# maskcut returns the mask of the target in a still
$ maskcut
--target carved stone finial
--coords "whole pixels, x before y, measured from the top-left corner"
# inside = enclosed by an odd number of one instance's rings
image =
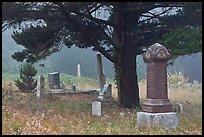
[[[150,62],[148,63],[153,62],[165,62],[169,60],[170,59],[170,55],[167,49],[162,45],[158,43],[154,43],[156,44],[151,45],[144,54],[143,58],[145,62]]]

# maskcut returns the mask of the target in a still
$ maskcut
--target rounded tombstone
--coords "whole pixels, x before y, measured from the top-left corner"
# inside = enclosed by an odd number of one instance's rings
[[[49,73],[48,76],[49,87],[52,89],[60,89],[60,77],[59,72],[52,72],[54,73]]]
[[[151,45],[144,54],[143,58],[145,62],[149,63],[156,62],[167,62],[170,58],[171,57],[167,49],[162,45],[158,43],[154,43],[156,44]]]

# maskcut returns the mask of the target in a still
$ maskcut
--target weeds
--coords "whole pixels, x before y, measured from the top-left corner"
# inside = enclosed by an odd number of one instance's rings
[[[34,93],[22,93],[17,90],[10,80],[5,80],[4,78],[2,88],[2,134],[12,134],[29,135],[27,134],[48,135],[52,134],[55,135],[59,134],[62,135],[69,135],[73,134],[78,135],[150,135],[191,135],[195,134],[200,135],[202,134],[202,85],[198,85],[195,87],[181,87],[183,86],[173,87],[169,86],[168,91],[171,104],[178,103],[182,104],[184,109],[184,113],[178,113],[179,117],[179,126],[175,129],[149,128],[150,127],[138,128],[136,125],[136,114],[141,108],[133,109],[123,109],[118,106],[117,101],[117,91],[114,84],[112,87],[112,93],[115,99],[111,101],[102,102],[102,116],[99,117],[91,115],[91,103],[96,100],[96,96],[90,95],[83,95],[51,96],[37,99]],[[95,83],[86,78],[82,79],[68,77],[67,83],[73,81],[81,83],[81,88],[83,88],[83,84],[88,88],[93,88],[97,87],[97,82]],[[146,80],[140,82],[140,99],[142,104],[146,97]]]

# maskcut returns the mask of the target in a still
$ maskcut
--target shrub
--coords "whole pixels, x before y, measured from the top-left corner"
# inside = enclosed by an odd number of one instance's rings
[[[178,73],[172,74],[168,74],[168,78],[167,79],[169,84],[184,84],[188,83],[188,79],[184,77],[184,75],[180,72]]]
[[[37,80],[33,80],[35,79],[33,78],[36,74],[37,73],[37,69],[34,67],[32,63],[26,63],[22,65],[20,65],[19,69],[20,67],[20,78],[19,80],[18,76],[16,80],[13,81],[15,81],[15,85],[17,86],[19,90],[28,92],[32,92],[37,86]]]

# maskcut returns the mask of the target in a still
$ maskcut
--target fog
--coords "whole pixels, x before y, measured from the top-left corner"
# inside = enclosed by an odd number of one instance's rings
[[[76,47],[68,48],[63,46],[62,50],[49,56],[46,60],[42,60],[38,63],[34,64],[38,70],[38,73],[49,73],[55,71],[62,73],[73,75],[77,76],[77,64],[80,64],[81,68],[81,75],[87,77],[97,79],[97,75],[96,56],[97,52],[94,52],[91,48],[85,49],[81,49]],[[202,53],[186,56],[178,57],[174,62],[174,66],[168,66],[168,72],[170,73],[181,72],[185,77],[189,77],[189,82],[193,82],[193,80],[200,82],[202,82]],[[18,66],[23,62],[18,62],[11,58],[12,54],[17,51],[21,51],[24,47],[17,45],[11,37],[12,30],[7,30],[4,32],[2,32],[2,73],[13,73],[18,74],[19,72]],[[102,56],[102,60],[104,71],[106,78],[114,79],[114,73],[113,64],[108,60]],[[146,65],[143,60],[141,55],[137,57],[137,71],[139,80],[146,78]],[[39,65],[40,63],[44,64],[44,68]]]
[[[189,82],[192,83],[193,83],[194,80],[198,81],[200,84],[202,81],[202,53],[199,53],[191,55],[187,56],[184,56],[178,57],[175,61],[173,66],[169,66],[170,70],[170,72],[174,73],[177,72],[178,74],[179,70],[186,78],[189,78]]]

